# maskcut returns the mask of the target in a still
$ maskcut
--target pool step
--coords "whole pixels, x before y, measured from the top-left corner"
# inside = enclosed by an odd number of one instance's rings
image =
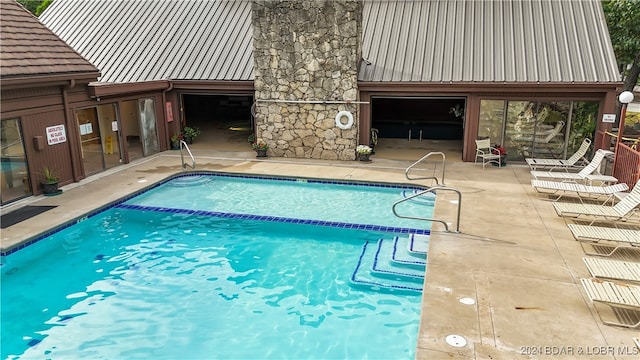
[[[363,246],[359,260],[351,277],[351,283],[377,289],[388,289],[422,292],[426,265],[426,250],[428,246],[428,235],[422,235],[414,238],[410,235],[385,239],[381,239],[377,241],[367,241]]]
[[[408,251],[413,254],[418,254],[426,256],[428,250],[429,240],[429,235],[421,234],[410,234],[409,239]]]
[[[400,281],[418,281],[421,283],[424,279],[426,260],[422,260],[422,264],[420,265],[420,259],[414,262],[398,262],[393,259],[395,253],[402,252],[403,249],[396,248],[394,240],[382,239],[378,241],[378,242],[373,265],[371,268],[372,275],[386,278],[390,277]]]
[[[426,253],[411,252],[409,250],[411,243],[409,237],[396,237],[393,239],[394,245],[394,250],[392,254],[391,258],[395,263],[407,265],[412,266],[420,266],[424,269],[426,265]]]

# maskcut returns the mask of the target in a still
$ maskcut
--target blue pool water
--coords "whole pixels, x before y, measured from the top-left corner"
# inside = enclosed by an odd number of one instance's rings
[[[360,219],[357,210],[352,216],[301,222],[283,210],[275,215],[254,214],[254,209],[261,209],[260,196],[253,197],[255,206],[222,208],[215,204],[226,200],[213,194],[223,188],[230,195],[240,188],[265,186],[273,194],[274,181],[217,176],[208,179],[200,176],[176,179],[60,231],[3,259],[1,284],[2,358],[138,358],[193,359],[226,358],[253,359],[274,358],[345,359],[360,358],[409,359],[414,357],[420,314],[421,293],[408,291],[389,291],[357,285],[352,282],[354,269],[362,266],[362,249],[382,239],[394,239],[399,233],[388,229],[407,229],[386,218],[383,226],[344,226],[347,220]],[[367,198],[385,197],[392,192],[397,196],[408,189],[395,187],[374,187],[357,185],[351,190],[364,192]],[[337,188],[348,193],[347,185],[319,183],[325,198]],[[368,208],[369,214],[378,211],[372,204],[351,203],[349,208]],[[425,204],[415,200],[412,211],[426,212]],[[311,183],[288,181],[287,185],[314,187]],[[194,199],[193,209],[182,199],[186,193]],[[236,181],[242,185],[230,191],[226,186]],[[305,203],[319,206],[320,201],[310,197]],[[299,204],[295,214],[302,215],[306,206]],[[339,213],[342,208],[328,209],[322,211]],[[299,194],[287,186],[284,190],[289,194]],[[277,221],[265,221],[274,215]]]

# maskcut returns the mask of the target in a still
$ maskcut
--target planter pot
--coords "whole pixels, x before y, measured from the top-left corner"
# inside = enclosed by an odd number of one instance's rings
[[[46,195],[56,195],[61,193],[62,191],[58,189],[58,182],[41,182],[41,185],[43,190],[43,194]]]
[[[174,141],[176,142],[171,142],[170,145],[171,150],[179,150],[180,146],[180,142],[178,141]]]
[[[191,137],[184,136],[184,140],[186,144],[192,144],[193,142],[193,138]]]
[[[359,154],[359,160],[363,162],[370,162],[370,155],[372,154]]]
[[[267,157],[267,150],[265,149],[257,149],[256,152],[256,157],[261,158],[263,157]]]

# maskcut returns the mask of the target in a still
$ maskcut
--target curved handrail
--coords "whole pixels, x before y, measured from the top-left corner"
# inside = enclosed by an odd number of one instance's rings
[[[191,169],[195,169],[196,164],[195,159],[189,148],[187,144],[184,140],[180,140],[180,151],[182,166],[183,170],[186,170],[187,166],[191,168]],[[183,151],[183,147],[187,150],[188,154],[191,158],[193,164],[189,164],[185,162]]]
[[[433,179],[436,181],[436,185],[444,185],[445,169],[445,162],[446,158],[444,152],[430,152],[418,160],[408,167],[406,168],[405,173],[405,177],[409,180],[414,180]],[[421,177],[411,178],[409,175],[409,171],[415,166],[424,160],[434,155],[442,155],[442,183],[438,182],[438,178],[434,176],[430,177]]]
[[[454,188],[443,186],[435,186],[418,193],[417,193],[395,202],[392,207],[392,210],[395,216],[402,218],[418,220],[432,221],[442,223],[445,227],[445,231],[449,233],[449,226],[445,221],[437,219],[429,218],[425,218],[415,217],[411,216],[399,215],[396,210],[396,206],[401,203],[425,194],[429,192],[435,193],[436,190],[452,191],[458,193],[457,215],[456,224],[456,228],[455,232],[460,234],[459,224],[460,226],[460,220],[461,206],[462,196],[460,191]]]

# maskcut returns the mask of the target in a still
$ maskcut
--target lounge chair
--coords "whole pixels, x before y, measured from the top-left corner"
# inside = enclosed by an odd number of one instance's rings
[[[597,313],[604,324],[619,326],[630,328],[638,328],[640,324],[640,294],[640,286],[623,283],[619,283],[590,278],[582,278],[581,282],[588,296],[594,304]],[[619,318],[624,318],[628,320],[627,322],[618,321],[604,320],[597,307],[596,304],[603,304],[612,308],[615,316]]]
[[[627,183],[621,183],[605,186],[599,186],[587,185],[569,182],[565,182],[538,180],[533,179],[531,182],[532,187],[541,194],[553,195],[557,196],[551,200],[556,201],[566,195],[577,195],[582,203],[582,198],[591,199],[595,199],[606,196],[604,203],[616,198],[616,193],[627,191],[629,189]]]
[[[614,176],[602,175],[597,172],[606,156],[613,155],[614,153],[608,150],[598,149],[596,153],[591,161],[580,172],[575,173],[556,171],[530,171],[531,175],[536,179],[550,179],[558,181],[573,182],[590,182],[595,181],[613,183],[617,183],[618,181]]]
[[[586,225],[572,224],[567,224],[574,238],[579,241],[584,250],[587,255],[606,256],[610,256],[619,249],[626,248],[635,248],[640,250],[640,229],[627,229]],[[604,245],[598,248],[602,251],[604,247],[611,249],[607,252],[600,251],[596,252],[586,250],[583,243]]]
[[[592,277],[615,280],[636,282],[640,282],[640,263],[631,261],[622,261],[599,258],[588,257],[584,257],[583,260]]]
[[[576,203],[554,203],[552,204],[557,214],[562,217],[583,218],[587,218],[592,220],[590,225],[597,221],[626,221],[634,216],[640,203],[640,179],[634,187],[632,191],[613,206],[605,205],[584,204]]]
[[[569,158],[565,160],[559,159],[535,158],[525,158],[526,162],[532,170],[542,169],[546,168],[553,169],[557,168],[566,170],[567,169],[584,167],[577,165],[581,163],[588,163],[588,161],[585,157],[592,141],[586,137],[577,151]]]

